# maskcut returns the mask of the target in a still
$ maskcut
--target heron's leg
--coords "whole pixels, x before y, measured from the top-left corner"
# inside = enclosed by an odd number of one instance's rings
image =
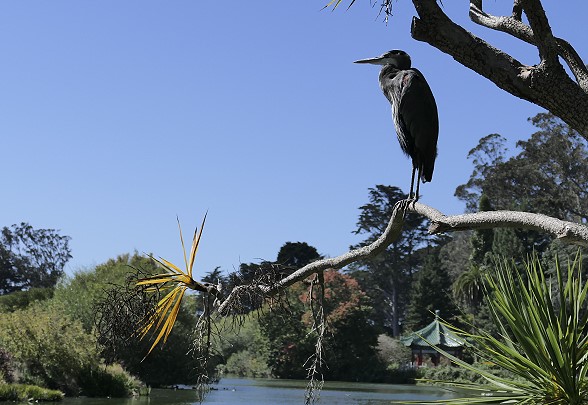
[[[416,171],[416,167],[413,166],[411,181],[410,190],[408,198],[411,199],[413,198],[413,194],[414,180]],[[417,181],[417,191],[418,189],[418,179]],[[417,192],[418,194],[418,191]]]
[[[415,202],[418,201],[419,197],[419,190],[421,175],[421,170],[419,167],[418,171],[416,183],[416,195],[414,200]]]

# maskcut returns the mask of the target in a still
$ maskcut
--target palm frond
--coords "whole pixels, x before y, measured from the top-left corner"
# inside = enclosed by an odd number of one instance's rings
[[[461,388],[485,390],[484,398],[465,398],[458,400],[430,402],[459,404],[472,403],[500,403],[504,401],[519,404],[547,403],[552,404],[588,404],[588,385],[586,378],[588,371],[588,315],[585,309],[588,287],[582,280],[579,254],[575,261],[568,264],[567,272],[563,270],[559,260],[555,262],[555,277],[551,282],[547,280],[537,257],[533,257],[525,266],[524,272],[520,272],[516,265],[504,262],[494,273],[486,275],[489,306],[500,332],[498,337],[482,331],[471,333],[446,325],[473,343],[471,349],[480,358],[508,371],[517,378],[511,379],[499,378],[488,371],[467,363],[437,348],[437,350],[458,365],[476,373],[486,379],[491,385],[482,387],[476,384],[460,384]],[[564,282],[564,274],[568,275]]]
[[[165,344],[172,330],[178,315],[183,297],[187,289],[202,291],[207,291],[206,287],[192,278],[194,261],[206,219],[205,215],[199,231],[197,230],[193,239],[189,257],[187,256],[180,224],[178,219],[178,225],[186,270],[185,271],[167,260],[150,255],[149,257],[166,272],[142,278],[137,281],[136,286],[147,286],[146,291],[155,293],[168,292],[165,296],[161,298],[150,315],[143,320],[139,326],[137,333],[141,340],[152,331],[155,339],[146,356],[150,354],[160,341]]]

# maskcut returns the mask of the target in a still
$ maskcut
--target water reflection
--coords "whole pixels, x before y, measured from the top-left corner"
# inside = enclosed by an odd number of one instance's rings
[[[304,393],[307,381],[296,380],[246,379],[223,378],[206,397],[203,404],[244,405],[248,404],[263,405],[299,405],[304,403]],[[427,400],[432,400],[456,398],[457,394],[437,387],[339,382],[327,382],[320,394],[318,404],[339,405],[373,405],[388,404],[392,401]],[[196,391],[188,388],[178,390],[152,390],[151,396],[132,399],[65,399],[63,405],[184,405],[199,404]]]

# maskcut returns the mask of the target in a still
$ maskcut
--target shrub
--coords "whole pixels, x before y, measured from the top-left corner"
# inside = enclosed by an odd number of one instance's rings
[[[250,350],[244,350],[239,352],[232,354],[227,361],[226,365],[223,367],[223,371],[228,374],[235,375],[241,377],[266,378],[271,377],[271,372],[269,367],[267,364],[267,358],[260,358],[257,352],[254,352]]]
[[[384,334],[380,334],[377,341],[378,343],[376,349],[378,358],[388,366],[388,368],[401,368],[411,362],[411,349],[402,344],[399,339],[396,339]]]
[[[34,302],[47,300],[52,298],[54,293],[54,289],[47,287],[45,288],[38,287],[23,291],[18,291],[0,296],[0,312],[13,312],[19,309],[24,309]]]
[[[63,399],[64,394],[60,391],[47,389],[32,385],[18,384],[0,384],[0,401],[19,401],[23,402],[42,401],[59,401]]]
[[[10,383],[14,382],[14,366],[12,357],[9,352],[4,349],[0,347],[0,382]]]
[[[50,388],[59,389],[69,394],[78,394],[78,388],[77,379],[83,369],[94,364],[99,364],[95,338],[84,332],[80,323],[71,319],[53,305],[42,305],[37,303],[30,306],[26,309],[7,314],[0,314],[0,345],[10,352],[16,362],[22,366],[23,382],[46,386]]]
[[[81,390],[81,394],[90,397],[127,397],[138,391],[140,387],[140,382],[129,374],[120,365],[114,364],[113,365],[96,367],[88,367],[82,372],[79,378],[79,383]]]

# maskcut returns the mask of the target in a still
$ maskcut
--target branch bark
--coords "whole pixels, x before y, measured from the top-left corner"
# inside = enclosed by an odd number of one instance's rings
[[[472,21],[484,27],[499,31],[504,32],[532,45],[538,45],[533,31],[531,27],[521,21],[521,16],[522,8],[514,7],[514,11],[512,16],[496,16],[488,14],[482,9],[482,4],[481,0],[476,1],[472,0],[470,3],[470,17]],[[582,59],[571,45],[566,41],[560,38],[554,37],[555,44],[557,49],[557,54],[563,58],[574,75],[578,84],[584,92],[588,92],[588,70]]]
[[[542,232],[551,234],[566,242],[588,247],[588,226],[561,220],[544,215],[525,212],[509,211],[488,211],[448,216],[429,206],[410,200],[398,201],[394,208],[393,213],[385,230],[379,238],[371,244],[356,250],[352,250],[338,257],[318,260],[303,267],[273,285],[267,286],[257,286],[265,296],[269,297],[274,295],[295,283],[303,280],[312,275],[328,269],[339,269],[353,262],[373,257],[384,250],[399,237],[403,226],[406,212],[413,212],[427,217],[430,221],[429,232],[433,234],[451,231],[458,231],[504,227],[536,230]],[[249,286],[236,286],[229,295],[218,307],[218,311],[221,315],[226,314],[233,301],[240,291]]]
[[[458,62],[485,77],[507,92],[545,108],[555,114],[580,133],[588,140],[588,74],[583,72],[581,60],[573,48],[566,42],[553,36],[546,16],[539,0],[518,0],[515,4],[515,17],[504,17],[501,21],[483,13],[482,0],[470,0],[470,16],[476,22],[494,29],[499,29],[516,37],[537,46],[541,60],[540,64],[533,66],[525,65],[506,53],[498,49],[456,24],[444,13],[435,0],[412,0],[419,17],[413,17],[411,32],[413,39],[426,42],[452,57]],[[578,83],[569,76],[559,62],[558,54],[565,59],[576,76]],[[517,19],[519,11],[525,12],[531,26],[527,26]]]

